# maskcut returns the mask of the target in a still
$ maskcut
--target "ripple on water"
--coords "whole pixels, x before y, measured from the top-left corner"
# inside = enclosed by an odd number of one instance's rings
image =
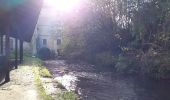
[[[76,91],[79,93],[82,98],[82,100],[170,100],[170,94],[169,96],[170,90],[170,85],[166,82],[160,82],[149,80],[135,78],[134,76],[129,77],[127,76],[115,76],[111,70],[108,71],[107,69],[101,70],[97,69],[97,67],[89,65],[83,64],[68,64],[64,62],[66,61],[60,60],[52,60],[54,61],[50,61],[46,62],[47,66],[56,77],[55,80],[59,81],[66,89],[70,91],[71,90]]]

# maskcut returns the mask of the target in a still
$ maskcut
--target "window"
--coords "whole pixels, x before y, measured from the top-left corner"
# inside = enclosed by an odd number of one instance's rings
[[[10,50],[14,50],[13,45],[14,42],[13,39],[10,39]]]
[[[57,45],[61,45],[61,39],[57,39]]]
[[[47,39],[43,39],[43,45],[46,46],[47,44]]]

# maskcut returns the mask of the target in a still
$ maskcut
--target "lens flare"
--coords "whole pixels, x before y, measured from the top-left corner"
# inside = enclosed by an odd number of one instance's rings
[[[79,3],[80,0],[44,0],[45,5],[46,5],[60,11],[67,12],[74,10]]]

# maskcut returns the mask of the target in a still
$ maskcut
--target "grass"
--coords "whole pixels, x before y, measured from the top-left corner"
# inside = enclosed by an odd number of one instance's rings
[[[36,86],[38,91],[39,97],[43,100],[55,100],[51,97],[53,96],[47,95],[42,83],[41,78],[42,77],[52,77],[52,76],[48,70],[48,69],[43,66],[43,62],[39,59],[37,58],[33,58],[30,56],[24,56],[25,62],[24,60],[24,64],[28,65],[32,65],[33,66],[32,69],[34,73],[34,77]]]
[[[38,89],[38,92],[40,96],[43,100],[55,100],[49,95],[47,95],[41,81],[40,76],[41,78],[40,73],[38,67],[34,67],[33,69],[35,77],[35,82]]]
[[[71,91],[72,92],[66,91],[60,94],[58,94],[59,100],[78,100],[78,96],[73,92]]]
[[[41,76],[44,77],[52,78],[52,75],[46,67],[40,67],[39,70]]]
[[[34,64],[33,70],[35,74],[35,78],[37,89],[38,87],[38,91],[39,93],[41,98],[43,98],[43,100],[54,100],[51,96],[46,94],[44,89],[42,85],[41,79],[39,78],[44,77],[52,77],[51,73],[50,73],[46,67],[44,67],[42,61],[36,58],[33,58],[36,60],[33,60],[33,64]],[[64,92],[58,93],[58,96],[59,100],[78,100],[77,98],[79,97],[73,92],[65,91]],[[57,86],[62,89],[63,89],[63,88],[62,84],[61,84],[57,82],[56,84],[58,84]]]
[[[38,72],[39,70],[39,75],[43,77],[53,78],[52,77],[52,75],[49,71],[44,65],[43,67],[43,61],[37,58],[31,58],[34,59],[33,62],[32,62],[34,67],[37,67]]]
[[[41,77],[47,77],[51,78],[52,76],[52,75],[46,67],[44,66],[43,61],[37,58],[32,58],[31,56],[27,55],[25,57],[24,55],[25,62],[23,62],[27,65],[29,65],[33,66],[32,69],[34,73],[34,77],[36,86],[40,97],[43,100],[54,100],[51,95],[47,95],[43,86],[41,79]],[[73,92],[65,91],[60,92],[62,93],[58,93],[58,99],[61,100],[78,100],[78,96]],[[59,84],[57,85],[59,89],[60,87],[61,89],[60,85],[63,85],[58,83],[58,81],[56,84]]]

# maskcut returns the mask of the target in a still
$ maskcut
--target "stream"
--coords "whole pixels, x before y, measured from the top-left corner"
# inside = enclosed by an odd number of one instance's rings
[[[50,71],[51,71],[55,78],[55,80],[59,81],[67,90],[71,91],[76,91],[76,92],[81,98],[81,100],[170,100],[170,81],[164,80],[159,81],[146,78],[140,78],[137,76],[133,75],[129,76],[125,75],[119,75],[115,74],[113,70],[109,68],[101,68],[91,65],[83,63],[75,64],[69,64],[67,63],[63,60],[51,60],[49,61],[45,61],[45,64]]]

